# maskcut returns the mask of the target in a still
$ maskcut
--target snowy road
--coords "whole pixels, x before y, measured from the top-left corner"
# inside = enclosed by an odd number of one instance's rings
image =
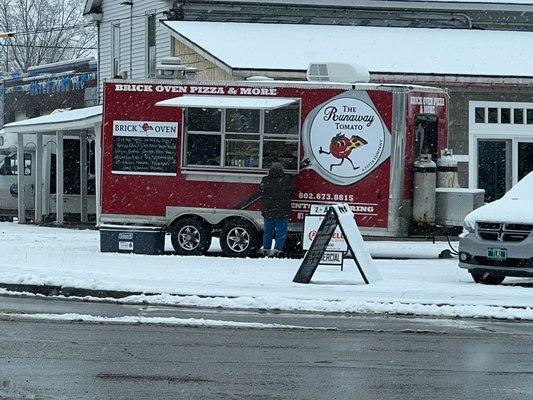
[[[456,259],[440,260],[436,258],[440,251],[448,246],[444,243],[380,242],[367,242],[371,253],[378,256],[418,257],[412,259],[390,260],[378,260],[377,265],[384,279],[376,284],[364,285],[349,260],[343,272],[334,267],[320,267],[310,286],[291,283],[301,260],[257,259],[234,259],[219,257],[144,256],[140,255],[100,253],[98,231],[82,231],[1,223],[0,228],[1,241],[0,282],[10,284],[55,285],[104,290],[119,290],[148,293],[162,293],[157,296],[131,296],[125,301],[192,306],[296,311],[413,314],[417,315],[509,318],[533,320],[533,298],[532,279],[507,279],[504,285],[494,287],[475,284],[467,272],[458,268]],[[520,283],[527,286],[513,286]]]
[[[71,399],[226,399],[231,398],[278,399],[457,399],[530,399],[533,395],[531,352],[533,341],[531,323],[477,320],[430,319],[369,316],[341,316],[255,313],[251,312],[105,304],[13,297],[0,297],[0,358],[1,372],[0,398]],[[129,323],[87,323],[21,319],[19,314],[61,315],[65,312],[76,313],[81,320],[86,316],[174,319],[217,320],[235,327],[191,327]],[[242,329],[243,323],[288,325],[328,329]]]

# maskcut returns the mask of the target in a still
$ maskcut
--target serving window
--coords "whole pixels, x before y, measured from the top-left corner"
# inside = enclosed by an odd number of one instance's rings
[[[267,169],[276,161],[282,162],[286,170],[298,170],[299,152],[300,112],[298,104],[292,104],[286,107],[270,110],[228,108],[224,109],[202,108],[187,108],[185,112],[185,149],[184,166],[195,167],[211,167],[215,166],[230,169],[243,169],[256,170]]]

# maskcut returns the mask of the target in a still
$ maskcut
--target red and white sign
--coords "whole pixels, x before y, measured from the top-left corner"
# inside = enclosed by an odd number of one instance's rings
[[[178,130],[178,123],[174,122],[144,121],[129,121],[117,120],[113,122],[113,136],[144,137],[176,138]]]
[[[306,216],[304,223],[303,249],[308,250],[325,216]],[[327,248],[327,251],[347,251],[347,245],[342,233],[341,229],[337,227],[332,236]]]

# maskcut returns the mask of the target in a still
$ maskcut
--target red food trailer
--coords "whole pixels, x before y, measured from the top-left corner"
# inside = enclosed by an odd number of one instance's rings
[[[126,228],[144,232],[157,232],[159,244],[165,232],[170,234],[175,251],[180,254],[205,254],[213,236],[219,236],[222,250],[230,256],[254,254],[259,248],[263,221],[260,212],[260,181],[274,161],[282,162],[287,172],[294,175],[295,187],[290,224],[291,239],[297,239],[302,230],[304,218],[313,204],[349,203],[363,234],[395,237],[406,236],[411,222],[413,191],[413,164],[423,152],[435,158],[447,145],[447,94],[444,90],[430,87],[363,83],[252,81],[222,83],[186,81],[131,81],[117,80],[104,83],[104,121],[102,134],[101,229],[107,240],[116,234],[117,240],[106,248],[120,246],[119,250],[143,252],[141,242],[134,244],[133,236],[123,232]],[[163,251],[158,243],[156,252]]]

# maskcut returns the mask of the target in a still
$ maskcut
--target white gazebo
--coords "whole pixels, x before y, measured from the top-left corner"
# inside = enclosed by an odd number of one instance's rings
[[[95,139],[96,212],[97,222],[99,221],[100,209],[99,201],[101,172],[101,140],[102,106],[94,106],[85,108],[65,111],[57,111],[48,115],[10,123],[4,126],[5,133],[17,134],[17,158],[20,165],[24,157],[24,148],[23,143],[24,135],[35,135],[36,139],[35,172],[35,222],[42,222],[43,216],[43,135],[56,134],[56,220],[58,224],[63,224],[64,220],[64,168],[63,163],[64,157],[63,138],[66,133],[79,136],[80,140],[80,214],[82,223],[88,221],[87,211],[87,131],[93,130]],[[26,206],[24,196],[18,195],[18,220],[20,224],[26,222]],[[23,173],[18,173],[18,187],[23,189]],[[22,171],[21,166],[18,171]]]

